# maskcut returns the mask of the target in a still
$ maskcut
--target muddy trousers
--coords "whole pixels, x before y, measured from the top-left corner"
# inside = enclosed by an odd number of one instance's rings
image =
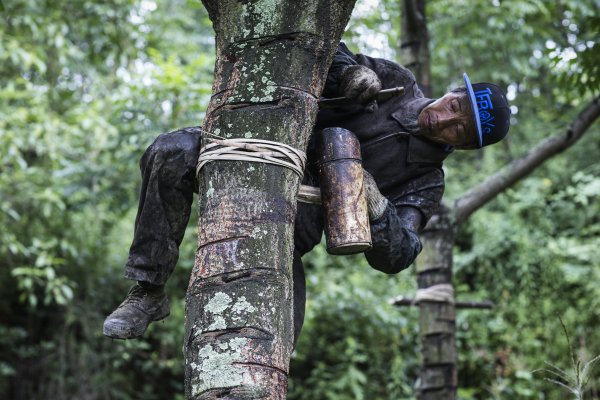
[[[125,268],[125,278],[160,285],[166,283],[178,260],[179,248],[189,220],[194,195],[198,187],[195,177],[195,171],[199,153],[201,136],[199,128],[186,128],[160,135],[148,148],[140,160],[142,182],[138,209],[135,221],[134,235]],[[294,300],[294,322],[295,338],[297,338],[303,323],[305,302],[305,280],[300,251],[295,248],[293,264]]]

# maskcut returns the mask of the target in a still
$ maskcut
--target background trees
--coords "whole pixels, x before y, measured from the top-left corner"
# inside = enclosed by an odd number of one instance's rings
[[[139,156],[157,134],[180,126],[200,124],[209,97],[213,63],[213,34],[203,7],[196,1],[79,1],[67,3],[4,0],[0,5],[0,255],[0,397],[20,399],[175,398],[183,394],[183,298],[195,251],[194,222],[185,241],[178,269],[168,287],[174,306],[172,317],[151,328],[145,340],[121,342],[101,338],[101,320],[120,300],[129,285],[121,277],[136,206]],[[457,315],[460,399],[564,399],[565,391],[544,380],[544,372],[531,373],[549,362],[568,370],[569,350],[557,317],[563,317],[577,355],[585,359],[600,353],[599,313],[600,149],[597,123],[581,142],[496,199],[460,229],[455,250],[455,282],[459,297],[492,299],[498,307],[490,313],[463,311]],[[514,107],[510,140],[481,152],[456,152],[446,163],[448,201],[453,199],[529,149],[543,137],[563,132],[585,103],[598,93],[598,3],[594,1],[434,1],[428,2],[433,96],[441,95],[449,85],[459,85],[463,69],[475,80],[493,80],[505,87]],[[387,305],[389,297],[414,292],[412,270],[391,278],[370,270],[361,258],[327,257],[321,248],[307,256],[309,295],[306,325],[292,363],[291,399],[411,399],[418,369],[416,313]],[[345,37],[352,49],[399,60],[400,4],[395,1],[359,1]],[[593,399],[600,384],[597,373],[586,395]]]

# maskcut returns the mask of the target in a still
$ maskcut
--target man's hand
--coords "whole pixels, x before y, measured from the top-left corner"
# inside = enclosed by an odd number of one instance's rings
[[[371,101],[378,93],[381,90],[382,86],[381,82],[374,71],[364,66],[358,65],[348,66],[342,73],[340,81],[340,90],[345,97],[352,99],[361,104],[365,105],[367,111],[372,112],[377,108],[376,103]]]
[[[363,183],[363,187],[365,191],[366,199],[368,208],[369,218],[372,221],[379,219],[382,216],[386,209],[388,204],[388,200],[381,194],[378,188],[374,179],[370,173],[365,170],[363,170],[364,179]]]

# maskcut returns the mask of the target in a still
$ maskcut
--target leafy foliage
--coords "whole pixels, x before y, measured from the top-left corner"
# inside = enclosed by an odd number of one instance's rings
[[[399,281],[396,277],[382,274],[370,268],[363,257],[337,257],[332,259],[321,245],[305,258],[308,280],[307,316],[301,337],[291,364],[290,399],[327,399],[331,400],[354,399],[411,399],[413,395],[412,385],[418,376],[417,333],[413,328],[418,325],[416,311],[403,316],[387,302],[401,290],[414,290],[414,280],[407,276]]]
[[[573,353],[573,349],[570,341],[568,332],[561,318],[561,323],[571,354],[572,369],[571,373],[567,372],[556,366],[548,363],[548,367],[535,372],[543,371],[548,373],[552,377],[546,377],[545,379],[562,387],[570,392],[578,400],[582,400],[587,386],[591,380],[593,368],[600,359],[600,355],[595,357],[584,364],[581,359],[577,359]]]
[[[210,92],[213,61],[211,43],[205,39],[213,35],[203,8],[194,3],[116,0],[108,2],[80,1],[67,4],[11,0],[2,2],[0,37],[0,196],[0,246],[2,298],[0,305],[0,360],[0,398],[135,398],[139,395],[162,400],[182,391],[181,341],[183,321],[182,300],[186,279],[173,279],[175,308],[169,332],[158,327],[142,342],[112,343],[101,336],[102,319],[126,292],[128,283],[120,277],[131,234],[138,182],[137,159],[156,135],[175,126],[198,124]],[[183,275],[193,259],[192,243],[182,250]],[[152,382],[160,378],[166,382],[160,389],[147,384],[138,388],[136,382]]]

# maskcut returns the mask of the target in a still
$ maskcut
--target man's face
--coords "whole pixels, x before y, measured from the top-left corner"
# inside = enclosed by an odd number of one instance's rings
[[[454,92],[449,92],[424,108],[418,116],[418,123],[421,134],[431,140],[440,143],[451,145],[457,148],[462,149],[476,148],[478,143],[476,130],[472,115],[471,107],[468,100],[466,93]]]

